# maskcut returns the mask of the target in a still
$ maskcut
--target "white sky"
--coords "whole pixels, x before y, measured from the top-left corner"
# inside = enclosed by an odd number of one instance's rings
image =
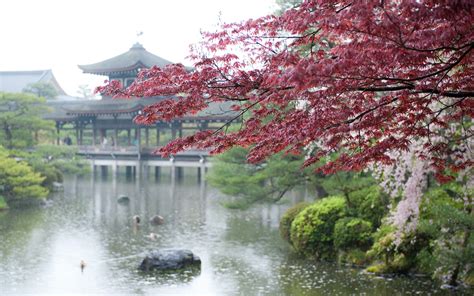
[[[275,10],[274,0],[98,0],[0,0],[0,71],[52,69],[55,76],[62,87],[69,95],[77,96],[78,85],[87,84],[92,88],[102,83],[105,77],[82,73],[76,65],[95,63],[125,52],[138,40],[148,51],[171,61],[191,65],[185,58],[189,52],[189,45],[200,40],[200,30],[212,30],[219,21],[219,13],[223,22],[231,22],[254,18],[268,14]],[[144,35],[137,39],[136,33],[143,30]]]

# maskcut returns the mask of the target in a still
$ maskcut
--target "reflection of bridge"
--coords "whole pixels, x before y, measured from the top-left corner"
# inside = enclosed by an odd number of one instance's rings
[[[197,168],[199,176],[212,165],[208,160],[209,156],[209,152],[204,150],[190,150],[179,153],[170,157],[163,158],[160,154],[153,153],[157,148],[141,148],[134,146],[116,147],[110,146],[78,146],[78,154],[83,156],[90,160],[92,171],[95,172],[99,167],[103,174],[108,174],[108,167],[111,167],[114,177],[119,171],[120,167],[125,167],[126,173],[128,175],[140,176],[149,174],[150,168],[154,168],[155,177],[160,177],[160,171],[162,167],[167,167],[171,168],[171,174],[175,175],[179,178],[182,176],[184,167]]]

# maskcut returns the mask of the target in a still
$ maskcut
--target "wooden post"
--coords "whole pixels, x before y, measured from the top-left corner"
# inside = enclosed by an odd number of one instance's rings
[[[79,133],[79,145],[83,145],[83,126],[81,123]]]
[[[128,142],[128,146],[131,146],[131,130],[129,129],[127,129]]]
[[[114,139],[113,143],[114,147],[117,147],[118,145],[118,129],[116,128],[114,128]]]
[[[76,129],[76,145],[78,146],[80,145],[79,130],[79,124],[80,123],[76,122],[76,127],[75,125]]]
[[[93,134],[92,139],[92,144],[94,147],[97,143],[96,144],[97,138],[97,128],[96,130],[95,126],[93,126],[93,131],[92,129]]]

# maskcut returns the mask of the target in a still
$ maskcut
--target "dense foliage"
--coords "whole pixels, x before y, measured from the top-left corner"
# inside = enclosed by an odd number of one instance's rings
[[[87,166],[84,160],[76,155],[77,148],[69,146],[37,145],[33,151],[10,150],[11,154],[26,161],[35,171],[41,174],[45,178],[42,185],[49,189],[53,189],[53,183],[57,182],[61,183],[63,180],[63,174],[69,174],[82,175],[89,172],[89,166]]]
[[[291,241],[295,249],[299,252],[318,258],[324,258],[334,254],[333,241],[334,228],[336,221],[346,215],[346,205],[344,197],[327,197],[307,207],[296,216],[291,226],[290,235]]]
[[[247,206],[256,201],[278,201],[290,190],[296,186],[303,184],[310,178],[311,172],[301,169],[303,158],[300,156],[278,154],[271,157],[265,162],[258,164],[249,164],[245,161],[248,150],[240,147],[236,147],[216,157],[213,161],[213,166],[207,178],[211,185],[218,188],[224,193],[238,198],[232,202],[225,203],[228,206],[234,208]]]
[[[280,224],[280,230],[282,237],[292,244],[296,251],[313,257],[322,258],[334,257],[339,252],[351,252],[358,257],[365,258],[364,252],[372,246],[373,236],[388,211],[387,207],[388,201],[385,195],[377,185],[362,189],[354,187],[353,191],[348,192],[351,202],[343,196],[331,196],[318,200],[310,205],[297,205],[289,209],[282,217]],[[287,236],[287,223],[292,223]],[[357,254],[351,251],[357,251]]]
[[[340,222],[338,229],[360,228],[364,238],[370,222],[373,231],[379,226],[370,255],[383,260],[387,270],[406,271],[436,261],[437,270],[446,270],[454,284],[459,274],[470,274],[467,256],[471,256],[473,163],[474,67],[474,3],[470,1],[330,1],[306,0],[295,6],[300,1],[290,1],[281,14],[235,24],[224,25],[220,31],[204,34],[205,40],[193,49],[194,68],[191,72],[182,65],[172,65],[162,69],[155,67],[141,72],[137,81],[125,91],[116,81],[98,90],[125,96],[150,96],[167,95],[176,97],[148,107],[135,120],[142,124],[152,124],[158,120],[168,120],[204,110],[210,103],[232,101],[236,120],[245,118],[239,130],[227,130],[229,123],[216,131],[201,131],[194,135],[172,141],[160,151],[165,155],[189,148],[210,148],[213,153],[220,153],[238,145],[249,150],[246,158],[255,165],[246,167],[230,166],[218,172],[223,173],[233,170],[244,175],[250,185],[246,189],[238,179],[228,180],[229,193],[235,193],[239,186],[250,195],[266,197],[266,176],[261,174],[268,158],[279,153],[304,155],[304,166],[312,166],[325,173],[341,171],[360,171],[368,167],[375,172],[384,191],[391,197],[392,211],[384,222],[387,199],[371,199],[371,193],[382,196],[370,183],[361,186],[357,192],[340,185],[337,197],[326,198],[306,208],[295,217],[290,230],[291,241],[297,250],[319,258],[334,251],[334,228],[339,218],[350,217],[356,219]],[[435,186],[434,179],[441,183],[454,181],[463,189],[447,191],[450,201],[436,206],[424,200],[437,197],[425,193]],[[358,238],[345,237],[342,230],[337,242],[340,247]],[[448,221],[456,221],[455,226],[449,226]],[[238,158],[244,158],[242,149]]]
[[[398,238],[393,226],[383,225],[375,236],[375,242],[368,254],[376,259],[381,259],[380,263],[369,269],[378,272],[405,272],[411,270],[416,270],[430,274],[434,276],[447,279],[448,283],[455,285],[458,278],[473,278],[474,274],[473,268],[474,264],[474,239],[472,235],[474,228],[474,217],[472,213],[472,204],[462,198],[459,184],[451,183],[441,187],[433,188],[424,195],[420,208],[420,217],[419,226],[414,232],[403,235],[399,244],[392,243]]]
[[[279,227],[280,234],[283,239],[287,241],[291,244],[291,238],[290,234],[291,226],[293,222],[297,215],[307,207],[310,203],[306,202],[300,202],[288,209],[283,215],[280,220]]]
[[[43,199],[47,196],[48,192],[46,188],[42,187],[42,183],[45,178],[31,168],[26,162],[17,160],[15,158],[11,157],[8,151],[1,147],[0,148],[0,195],[3,196],[6,202],[10,206],[15,206]]]
[[[0,144],[6,148],[11,149],[20,149],[32,147],[39,142],[40,133],[54,130],[54,122],[43,120],[41,116],[48,111],[45,103],[45,99],[31,94],[17,93],[0,93]]]
[[[334,227],[334,247],[343,250],[355,248],[367,248],[371,244],[373,228],[372,223],[359,218],[347,217],[341,219],[337,221]]]
[[[23,90],[24,93],[28,93],[47,99],[54,99],[57,97],[58,93],[57,91],[52,84],[48,83],[41,82],[37,82],[35,83],[31,83],[26,86]]]
[[[465,121],[471,122],[473,114],[474,31],[472,25],[474,14],[474,4],[468,1],[327,1],[305,0],[297,8],[286,10],[281,16],[269,16],[239,24],[224,25],[221,31],[206,33],[201,47],[196,46],[190,57],[195,59],[194,71],[190,72],[183,65],[172,65],[162,69],[155,67],[141,72],[137,81],[124,92],[116,81],[99,90],[128,96],[179,95],[177,100],[169,99],[144,109],[144,113],[136,118],[137,123],[152,124],[157,120],[167,120],[203,110],[210,102],[233,101],[237,115],[250,114],[240,130],[226,133],[226,129],[215,131],[203,131],[191,136],[173,141],[161,150],[164,155],[192,147],[211,148],[216,154],[236,145],[247,147],[253,145],[247,158],[252,162],[259,162],[268,156],[285,150],[297,153],[310,145],[305,164],[310,165],[338,149],[339,157],[320,168],[326,172],[341,170],[360,170],[372,162],[387,164],[396,162],[390,152],[407,150],[412,141],[422,141],[415,155],[427,160],[439,180],[446,181],[450,179],[447,169],[457,171],[472,167],[472,161],[457,148],[473,136],[472,128],[445,129],[449,127],[461,127]]]

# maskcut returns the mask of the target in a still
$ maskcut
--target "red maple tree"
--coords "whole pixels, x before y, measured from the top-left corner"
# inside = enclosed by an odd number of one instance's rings
[[[248,156],[249,161],[257,162],[272,154],[283,150],[292,153],[300,153],[307,146],[317,147],[308,151],[307,166],[328,155],[338,151],[338,158],[321,168],[326,172],[338,170],[359,170],[372,162],[391,163],[390,151],[409,149],[410,143],[422,139],[424,143],[417,152],[418,156],[431,161],[441,180],[446,169],[457,170],[472,167],[472,159],[461,156],[454,160],[453,150],[473,137],[474,93],[474,3],[470,1],[422,1],[409,0],[387,1],[307,1],[277,17],[272,15],[238,24],[223,25],[219,32],[205,33],[202,44],[193,48],[191,56],[195,62],[194,70],[190,72],[182,65],[173,65],[162,69],[155,67],[141,72],[137,81],[124,92],[130,96],[179,95],[174,99],[166,100],[147,108],[135,121],[141,124],[152,124],[158,120],[168,120],[205,109],[211,102],[234,101],[235,119],[245,118],[240,129],[234,132],[227,132],[226,126],[216,131],[201,131],[191,136],[175,140],[159,150],[165,156],[191,147],[211,148],[215,154],[236,145],[252,147]],[[115,82],[99,89],[114,94],[123,92]]]

